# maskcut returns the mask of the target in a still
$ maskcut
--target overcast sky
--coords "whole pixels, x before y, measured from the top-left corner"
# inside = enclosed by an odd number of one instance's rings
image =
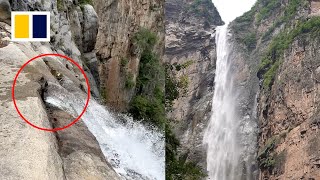
[[[227,23],[233,20],[237,17],[242,15],[245,12],[249,11],[256,1],[257,0],[212,0],[212,1],[217,8],[222,18],[222,20],[226,22]]]

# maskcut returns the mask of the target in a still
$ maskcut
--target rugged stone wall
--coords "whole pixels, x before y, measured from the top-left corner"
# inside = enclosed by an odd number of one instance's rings
[[[173,126],[177,135],[181,142],[180,153],[186,155],[187,159],[195,162],[206,170],[206,151],[202,144],[203,137],[203,133],[210,117],[211,103],[213,95],[214,81],[214,73],[216,61],[215,30],[215,26],[224,24],[219,14],[211,1],[199,1],[201,2],[182,0],[167,0],[165,5],[166,27],[166,38],[165,61],[170,67],[170,71],[177,80],[180,85],[179,91],[180,97],[173,102],[173,107],[169,110],[168,117],[173,120]]]
[[[97,0],[95,4],[95,8],[100,19],[100,26],[96,46],[99,63],[100,85],[102,95],[109,106],[117,110],[123,111],[128,108],[128,104],[135,93],[135,88],[126,88],[125,85],[126,79],[130,73],[133,77],[133,81],[135,82],[138,75],[139,69],[140,54],[136,52],[133,43],[133,38],[136,32],[138,32],[140,28],[146,28],[157,34],[158,38],[158,42],[154,49],[162,60],[164,41],[164,31],[163,12],[164,0]],[[125,74],[121,69],[126,68]]]
[[[319,37],[315,35],[320,26],[305,26],[303,30],[299,29],[303,23],[310,21],[313,17],[317,16],[320,9],[318,1],[264,1],[260,0],[248,13],[232,22],[231,28],[234,35],[232,38],[235,44],[235,55],[239,57],[241,63],[245,66],[250,67],[248,73],[243,74],[246,79],[256,79],[258,76],[260,80],[260,89],[252,88],[257,86],[257,80],[246,83],[248,88],[247,92],[253,95],[258,93],[258,97],[257,101],[258,105],[257,114],[260,131],[258,138],[258,143],[259,149],[257,153],[257,157],[260,171],[259,179],[320,179],[319,162],[320,155],[319,138],[319,83],[319,68],[320,62],[318,50],[319,48]]]
[[[256,56],[251,56],[243,45],[238,43],[235,39],[236,35],[234,34],[230,34],[229,39],[229,47],[230,51],[229,58],[231,61],[231,68],[230,73],[233,78],[233,87],[234,97],[237,103],[235,106],[237,117],[239,124],[239,128],[237,129],[238,139],[238,144],[241,149],[239,149],[240,156],[238,168],[238,174],[241,174],[241,179],[246,180],[250,179],[251,180],[257,179],[259,173],[256,159],[257,139],[259,131],[257,123],[257,99],[259,91],[259,80],[257,76],[256,77],[258,62],[255,60]]]
[[[106,161],[95,138],[81,121],[65,131],[54,133],[37,130],[24,122],[15,111],[11,97],[11,88],[15,74],[24,63],[31,58],[43,53],[57,53],[64,54],[74,59],[87,71],[87,75],[91,78],[92,94],[99,95],[92,75],[86,66],[86,62],[81,60],[89,53],[94,60],[95,56],[93,51],[98,26],[96,13],[91,5],[80,5],[78,1],[21,1],[11,0],[12,10],[42,10],[51,12],[51,39],[50,43],[10,42],[10,26],[1,22],[0,39],[0,125],[0,158],[0,179],[102,179],[119,179],[118,176]],[[52,128],[67,124],[74,118],[65,112],[46,105],[44,101],[44,94],[54,90],[48,84],[70,91],[76,91],[85,95],[86,84],[83,77],[77,67],[63,59],[52,57],[37,60],[26,67],[19,76],[16,87],[15,95],[19,109],[26,118],[36,125],[46,128]],[[67,83],[64,87],[62,83]]]

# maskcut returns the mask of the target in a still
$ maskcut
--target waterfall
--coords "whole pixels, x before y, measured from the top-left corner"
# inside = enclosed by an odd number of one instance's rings
[[[207,160],[207,167],[209,174],[209,178],[215,180],[231,180],[235,179],[235,174],[239,158],[239,147],[237,143],[237,129],[239,126],[239,121],[237,120],[236,109],[236,99],[233,88],[233,78],[230,72],[230,63],[228,46],[227,42],[228,26],[226,25],[217,28],[216,42],[217,44],[217,62],[216,66],[215,89],[213,100],[213,114],[205,134],[205,141],[208,145]]]
[[[231,21],[245,12],[250,9],[255,1],[251,0],[237,1],[239,0],[218,0],[213,1],[226,24],[223,26],[217,28],[216,34],[217,56],[215,75],[215,85],[214,96],[212,102],[212,115],[204,135],[204,142],[207,146],[207,161],[208,179],[213,180],[229,180],[250,179],[250,172],[242,172],[243,165],[241,161],[245,161],[250,157],[243,157],[247,150],[244,147],[246,142],[242,142],[245,138],[247,133],[249,134],[254,131],[255,125],[251,123],[248,117],[242,117],[239,113],[239,105],[240,103],[238,97],[239,93],[234,81],[236,75],[232,68],[233,59],[229,57],[232,46],[229,44],[228,39],[231,35],[228,31],[228,26]],[[250,167],[246,167],[245,170],[251,169]],[[245,164],[245,166],[250,166],[250,164]]]
[[[104,154],[108,161],[119,175],[124,179],[133,180],[161,180],[165,179],[165,166],[164,133],[155,128],[147,127],[127,116],[121,114],[121,118],[112,114],[103,106],[93,99],[91,99],[87,110],[82,119],[90,131],[96,138]],[[54,89],[49,96],[45,98],[45,102],[51,105],[59,108],[77,117],[83,109],[86,96],[81,92],[73,92],[71,93],[62,87],[50,84],[50,86],[56,86],[49,89]]]

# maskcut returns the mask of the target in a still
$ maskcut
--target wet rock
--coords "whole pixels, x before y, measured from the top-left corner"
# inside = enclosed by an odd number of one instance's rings
[[[95,138],[91,133],[86,126],[83,121],[79,121],[73,126],[63,131],[59,131],[56,136],[58,141],[59,147],[59,153],[63,161],[64,173],[67,179],[73,180],[84,179],[94,179],[101,180],[110,179],[115,180],[119,179],[119,177],[112,168],[110,164],[108,164],[100,148],[98,143]],[[47,106],[47,109],[49,113],[49,118],[52,123],[54,127],[62,127],[68,124],[76,118],[73,116],[59,109],[53,107]]]

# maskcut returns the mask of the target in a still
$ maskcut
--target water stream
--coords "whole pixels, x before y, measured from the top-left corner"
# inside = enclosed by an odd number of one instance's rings
[[[245,172],[245,177],[240,167],[243,150],[241,133],[239,132],[240,126],[250,123],[241,122],[247,119],[245,118],[239,117],[238,98],[239,93],[236,88],[234,80],[236,75],[232,70],[232,65],[233,59],[229,57],[232,46],[229,45],[228,39],[231,35],[229,32],[228,27],[229,23],[234,19],[250,9],[256,0],[245,0],[241,1],[237,0],[213,0],[226,25],[217,28],[216,34],[217,58],[215,74],[215,88],[212,106],[212,115],[204,135],[204,143],[207,144],[207,161],[208,179],[213,180],[229,180],[250,179],[250,172]]]
[[[165,179],[165,161],[164,138],[163,133],[154,128],[147,127],[138,122],[133,121],[133,119],[124,115],[120,117],[112,114],[103,106],[93,99],[91,99],[87,110],[82,119],[85,123],[90,131],[97,139],[104,154],[115,170],[123,179],[134,180],[161,180]],[[71,93],[61,87],[56,87],[54,91],[45,99],[46,102],[67,112],[77,117],[83,109],[86,96],[80,92],[75,92]]]

